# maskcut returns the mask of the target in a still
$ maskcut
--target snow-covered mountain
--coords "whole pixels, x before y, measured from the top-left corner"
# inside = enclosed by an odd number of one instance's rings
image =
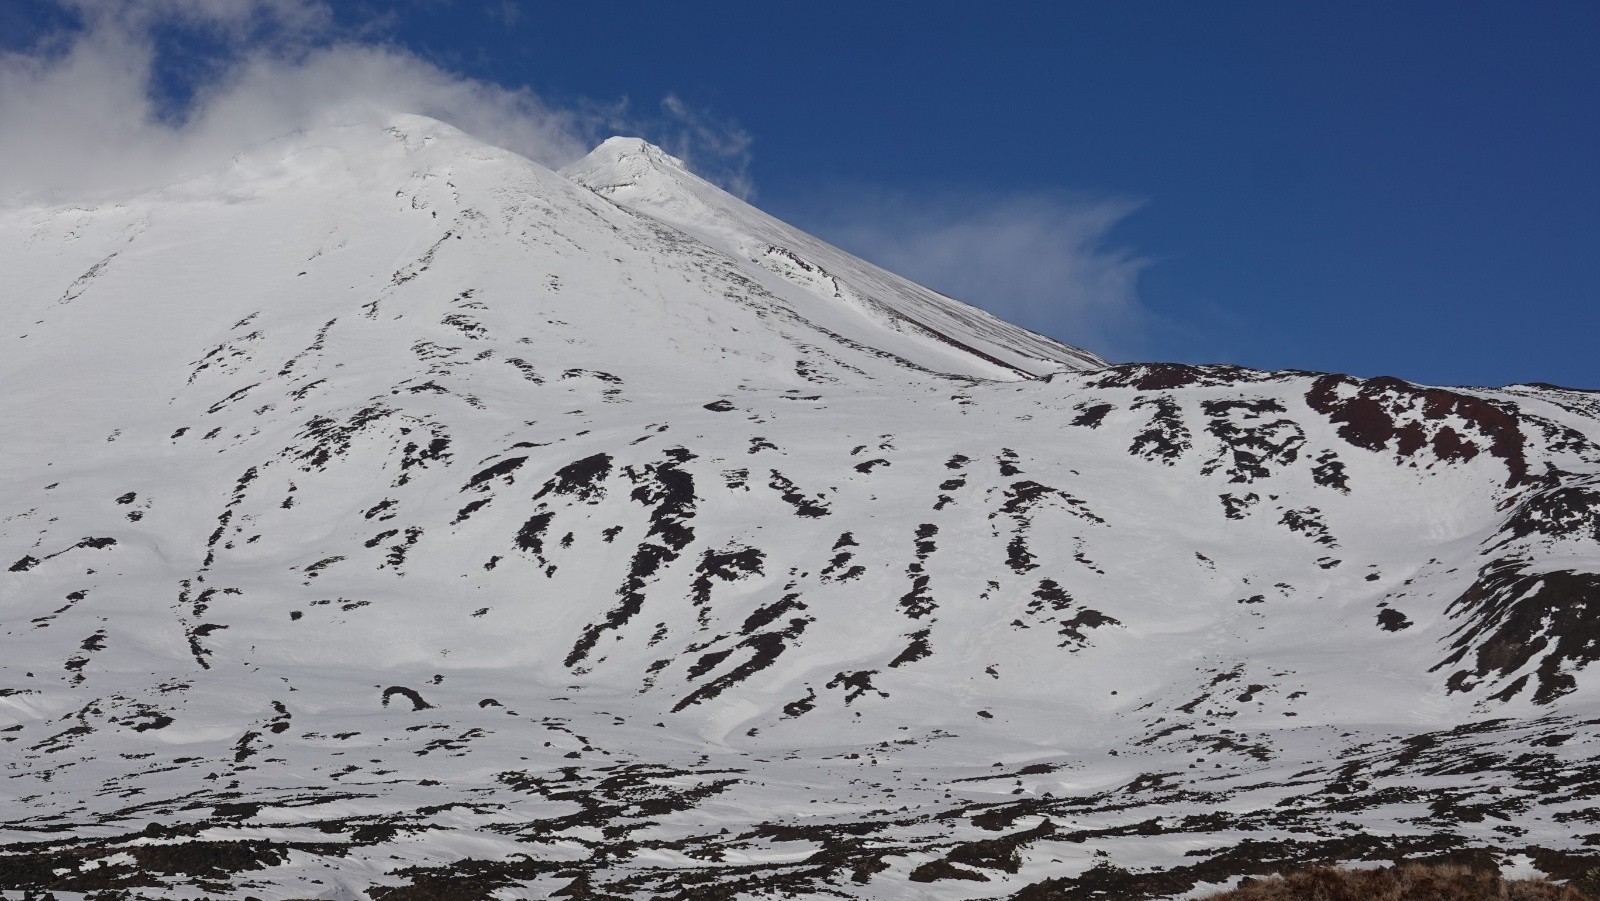
[[[615,138],[559,174],[423,118],[285,136],[203,177],[102,207],[0,210],[4,330],[0,334],[0,761],[0,889],[127,890],[139,898],[1172,898],[1299,861],[1458,854],[1577,876],[1600,864],[1600,632],[1600,396],[1546,386],[1454,390],[1322,374],[1154,364],[1114,366],[907,282],[757,212],[645,143]]]

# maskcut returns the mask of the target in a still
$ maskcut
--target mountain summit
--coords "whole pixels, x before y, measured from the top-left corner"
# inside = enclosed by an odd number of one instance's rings
[[[0,246],[9,282],[0,347],[0,499],[1,889],[242,898],[1167,898],[1299,862],[1449,855],[1533,865],[1561,877],[1592,869],[1600,787],[1594,659],[1600,656],[1600,397],[1557,388],[1452,389],[1330,374],[1103,361],[898,278],[757,211],[643,141],[614,138],[559,174],[425,118],[285,135],[204,176],[107,207],[0,210]]]
[[[774,283],[808,319],[842,329],[842,334],[905,354],[906,358],[933,369],[990,378],[1032,377],[1106,365],[1098,356],[1035,334],[889,273],[783,223],[691,173],[680,160],[637,138],[610,138],[583,159],[563,169],[561,174],[622,206],[682,230],[736,259],[759,283]]]

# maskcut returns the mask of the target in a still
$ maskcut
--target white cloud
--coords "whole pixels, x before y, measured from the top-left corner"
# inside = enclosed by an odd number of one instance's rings
[[[1033,330],[1116,357],[1130,355],[1151,319],[1138,296],[1138,277],[1151,262],[1111,243],[1112,229],[1141,205],[1133,201],[1052,196],[975,196],[946,193],[888,196],[866,192],[830,206],[815,228],[828,239],[885,268]]]
[[[163,184],[222,163],[245,148],[298,129],[363,120],[390,113],[413,113],[439,118],[479,138],[555,167],[579,157],[610,130],[643,132],[646,139],[666,140],[677,151],[719,167],[734,158],[741,178],[748,147],[728,138],[743,132],[712,123],[672,97],[664,115],[641,121],[628,117],[625,104],[552,108],[530,89],[504,87],[451,72],[401,47],[369,39],[377,25],[338,26],[328,5],[314,0],[62,0],[61,6],[76,15],[78,27],[46,38],[28,52],[0,54],[0,187],[0,199],[81,200]],[[175,114],[156,95],[154,78],[163,60],[158,33],[175,27],[203,37],[217,59]]]

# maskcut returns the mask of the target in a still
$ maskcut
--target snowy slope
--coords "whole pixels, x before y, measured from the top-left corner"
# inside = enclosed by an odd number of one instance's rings
[[[583,159],[563,169],[562,174],[625,207],[676,227],[727,253],[755,281],[784,296],[804,316],[839,333],[940,371],[1003,379],[1104,366],[1105,362],[1092,354],[1033,333],[885,271],[786,225],[693,174],[677,159],[636,138],[610,138]]]
[[[909,284],[757,213],[641,143],[613,139],[562,176],[423,118],[288,135],[205,177],[101,208],[0,211],[0,262],[11,276],[4,307],[0,537],[0,888],[133,889],[138,897],[737,897],[986,898],[1173,897],[1291,861],[1472,852],[1568,875],[1595,865],[1600,651],[1600,396],[1546,387],[1459,391],[1319,374],[1162,365],[1112,366]]]

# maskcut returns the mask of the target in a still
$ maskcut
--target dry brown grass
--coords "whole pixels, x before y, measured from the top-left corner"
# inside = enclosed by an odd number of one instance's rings
[[[1247,879],[1236,889],[1206,897],[1205,901],[1594,901],[1579,890],[1544,879],[1504,880],[1498,873],[1454,865],[1410,865],[1373,869],[1316,867],[1262,879]]]

